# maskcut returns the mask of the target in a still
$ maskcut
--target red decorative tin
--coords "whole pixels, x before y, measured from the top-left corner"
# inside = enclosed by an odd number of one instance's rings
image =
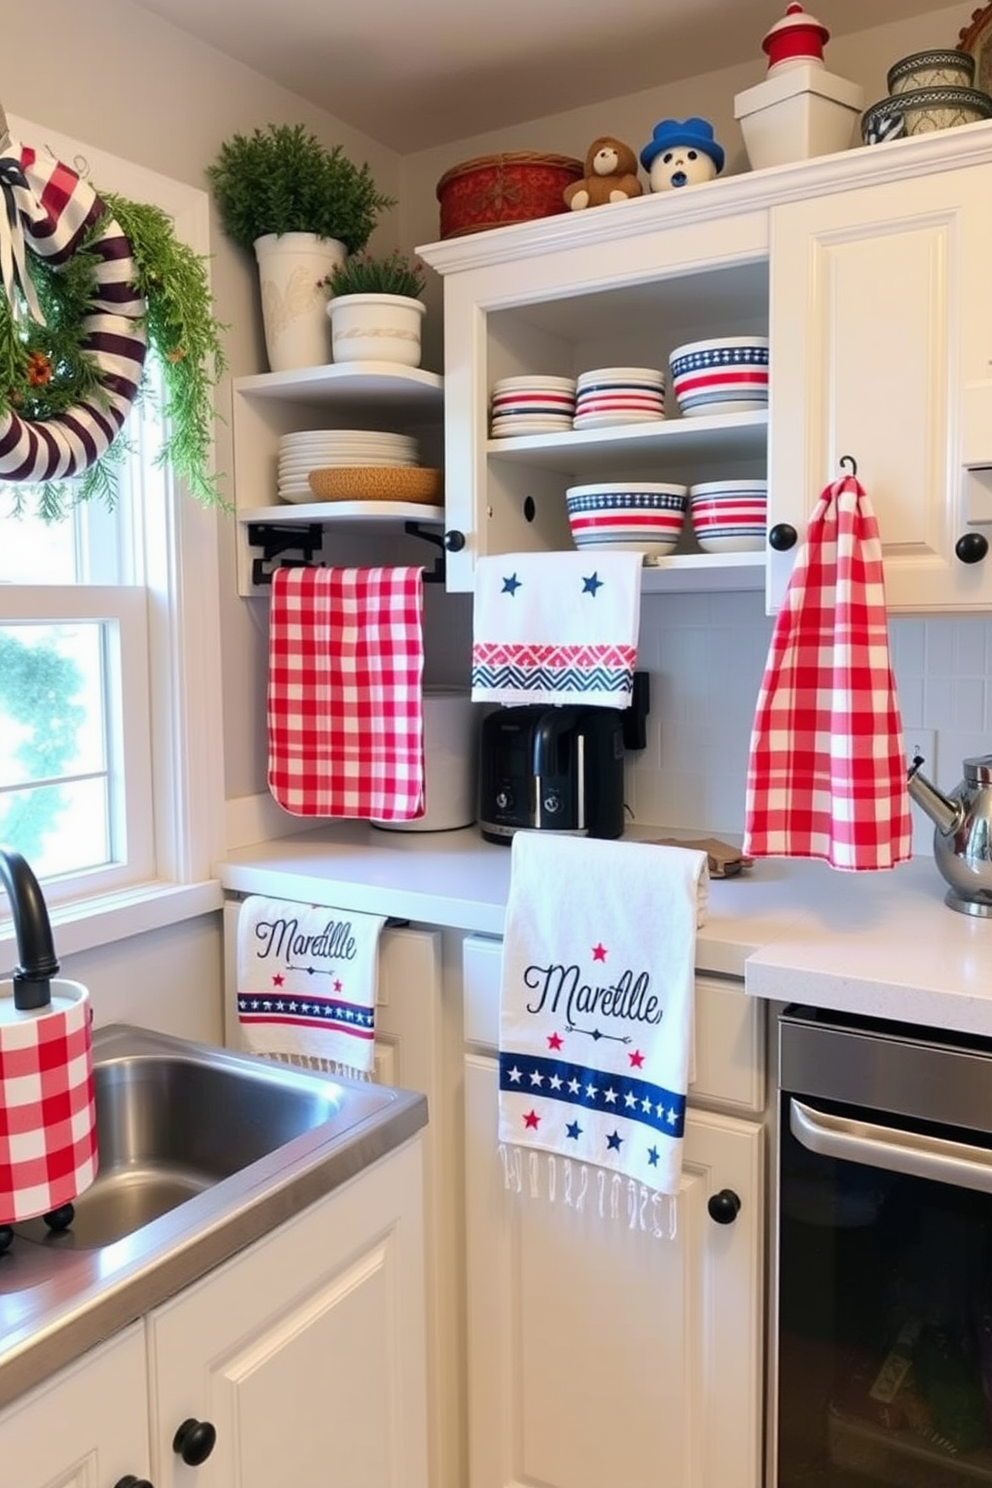
[[[568,210],[563,198],[564,187],[584,177],[584,166],[581,160],[560,155],[531,152],[509,152],[470,159],[449,169],[437,183],[436,192],[440,205],[440,235],[442,239],[481,231],[511,223],[536,219]]]

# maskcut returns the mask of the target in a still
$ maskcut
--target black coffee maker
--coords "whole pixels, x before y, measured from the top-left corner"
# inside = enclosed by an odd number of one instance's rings
[[[518,828],[541,829],[607,839],[621,837],[624,824],[624,711],[603,707],[526,705],[500,708],[484,717],[481,732],[479,823],[482,835],[488,841],[508,844]]]

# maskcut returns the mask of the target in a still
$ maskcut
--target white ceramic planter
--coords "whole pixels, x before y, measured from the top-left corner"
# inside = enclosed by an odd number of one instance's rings
[[[335,295],[327,304],[327,313],[330,317],[333,358],[335,363],[357,361],[389,361],[412,367],[419,366],[421,358],[421,334],[425,305],[418,299],[400,295],[370,294]]]
[[[344,262],[348,252],[343,242],[306,233],[268,234],[257,239],[254,246],[259,269],[262,315],[269,369],[275,372],[292,370],[329,363],[330,353],[326,317],[327,293],[323,281],[335,266]]]

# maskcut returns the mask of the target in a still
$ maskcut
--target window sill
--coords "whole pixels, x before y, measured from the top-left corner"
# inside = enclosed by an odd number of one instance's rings
[[[138,888],[63,907],[52,907],[50,916],[56,953],[60,960],[72,954],[93,949],[219,910],[223,904],[223,890],[218,880],[211,879],[189,884],[155,882]],[[0,964],[11,967],[18,957],[10,915],[0,918]]]

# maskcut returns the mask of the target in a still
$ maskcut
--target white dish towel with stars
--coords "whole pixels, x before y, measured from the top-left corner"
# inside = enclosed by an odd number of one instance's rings
[[[473,610],[472,701],[515,705],[576,703],[617,708],[630,706],[637,651],[643,559],[641,553],[588,551],[578,552],[520,553],[480,558],[476,567]]]
[[[239,907],[237,935],[237,1008],[243,1046],[247,1052],[356,1077],[369,1077],[374,1067],[375,1014],[379,939],[385,917],[250,895]]]
[[[702,851],[629,841],[608,841],[521,830],[512,839],[511,875],[501,973],[499,1072],[499,1136],[508,1187],[579,1208],[597,1204],[602,1214],[662,1237],[674,1233],[691,1060],[696,932],[708,899],[708,859]]]

